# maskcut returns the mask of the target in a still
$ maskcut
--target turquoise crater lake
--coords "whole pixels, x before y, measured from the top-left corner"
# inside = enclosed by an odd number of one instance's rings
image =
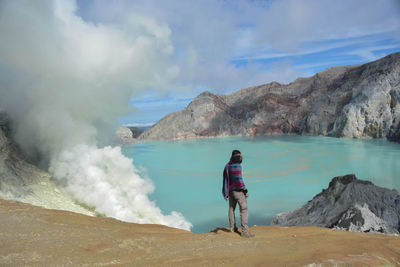
[[[209,138],[175,141],[156,141],[124,146],[123,153],[134,160],[134,165],[141,169],[142,175],[150,178],[155,186],[155,192],[149,196],[161,209],[164,214],[174,211],[181,212],[193,225],[192,232],[199,233],[207,232],[218,227],[228,227],[228,205],[223,198],[221,193],[223,169],[228,160],[233,149],[239,149],[243,155],[242,165],[245,182],[249,190],[249,225],[268,225],[270,218],[278,213],[295,209],[301,206],[327,186],[333,177],[353,173],[360,179],[369,180],[379,186],[400,190],[400,144],[379,140],[338,139],[339,138],[286,135],[284,136],[272,136]],[[240,217],[238,211],[236,216],[240,227]]]

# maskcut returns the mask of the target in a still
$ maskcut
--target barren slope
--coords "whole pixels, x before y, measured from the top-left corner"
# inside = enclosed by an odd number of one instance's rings
[[[125,265],[129,266],[158,265],[188,265],[219,266],[223,265],[236,266],[301,266],[315,263],[324,266],[400,266],[400,237],[374,234],[356,233],[313,227],[277,227],[258,226],[250,228],[257,236],[252,239],[244,239],[238,235],[219,230],[212,233],[198,234],[157,225],[141,225],[122,222],[107,218],[97,218],[71,212],[45,209],[22,203],[0,199],[0,266],[77,266],[81,265],[90,266]]]

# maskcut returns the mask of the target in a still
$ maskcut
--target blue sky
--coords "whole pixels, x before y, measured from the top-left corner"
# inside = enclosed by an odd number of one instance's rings
[[[107,1],[78,1],[76,12],[84,21],[97,25],[108,24],[124,27],[132,16],[146,19],[164,27],[167,33],[167,38],[172,50],[162,63],[174,67],[175,75],[161,88],[151,85],[140,90],[134,89],[130,103],[130,114],[120,118],[120,124],[138,124],[155,122],[171,112],[183,109],[197,95],[205,90],[220,94],[227,94],[242,88],[274,81],[288,83],[299,77],[310,76],[331,66],[360,64],[372,61],[394,52],[400,51],[400,0],[340,0],[336,1],[324,0],[301,0],[257,1],[253,0],[223,1],[214,0],[192,1],[169,0],[163,1],[150,0],[142,1]]]

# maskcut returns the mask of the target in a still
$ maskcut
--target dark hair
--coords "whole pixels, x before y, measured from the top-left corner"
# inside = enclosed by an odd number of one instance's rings
[[[242,161],[242,159],[241,152],[238,150],[233,150],[232,153],[232,157],[231,155],[230,162],[233,163],[239,163],[239,165]]]
[[[234,156],[236,154],[240,154],[242,153],[238,150],[233,150],[232,152],[232,156]]]

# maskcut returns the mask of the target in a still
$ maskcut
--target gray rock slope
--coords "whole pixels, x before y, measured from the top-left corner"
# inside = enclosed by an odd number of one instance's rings
[[[184,110],[167,115],[156,124],[139,136],[139,139],[174,139],[213,136],[282,134],[289,133],[308,135],[324,135],[340,137],[360,137],[387,138],[394,141],[400,141],[400,53],[395,53],[373,62],[364,65],[333,67],[308,78],[300,78],[287,85],[274,82],[267,84],[243,89],[229,95],[216,95],[206,91],[194,99]]]
[[[0,112],[0,197],[6,199],[16,200],[51,209],[58,209],[71,211],[91,215],[95,213],[76,203],[72,197],[61,188],[54,183],[50,174],[23,160],[18,152],[17,148],[11,139],[11,135],[8,116],[4,112]]]
[[[132,144],[137,142],[137,137],[144,132],[144,130],[136,127],[132,127],[120,126],[117,129],[116,133],[117,141],[118,143],[127,144]]]
[[[300,225],[326,227],[361,232],[369,232],[391,234],[398,234],[400,230],[400,196],[397,191],[379,187],[368,181],[358,180],[353,173],[349,175],[343,176],[333,178],[328,187],[299,209],[289,212],[278,214],[271,221],[272,225],[294,226]]]
[[[125,126],[120,126],[117,128],[116,135],[118,140],[116,141],[119,143],[128,144],[132,144],[136,142],[136,140],[133,136],[133,133],[131,129]]]

